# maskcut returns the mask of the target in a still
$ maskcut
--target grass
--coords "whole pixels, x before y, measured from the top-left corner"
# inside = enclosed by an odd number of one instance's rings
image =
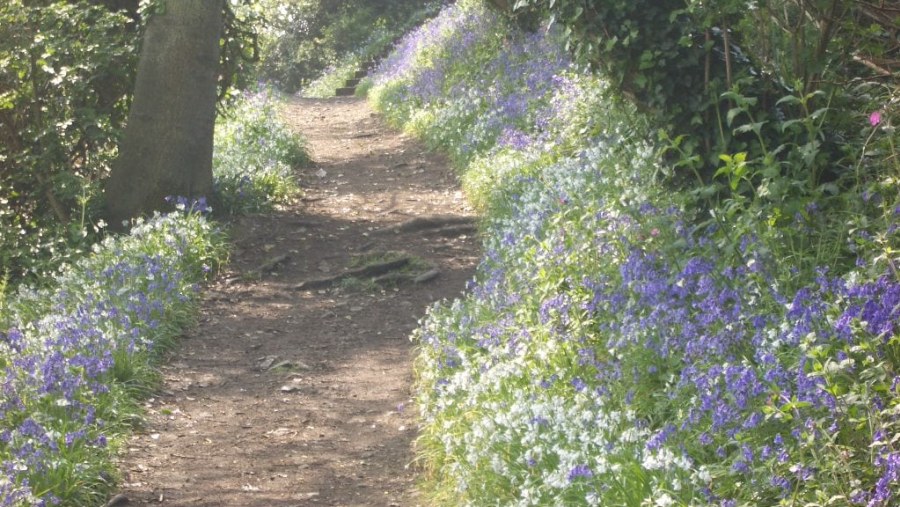
[[[364,279],[357,277],[348,277],[341,279],[337,286],[338,289],[344,292],[367,292],[374,293],[381,290],[381,286],[376,282],[370,278]]]

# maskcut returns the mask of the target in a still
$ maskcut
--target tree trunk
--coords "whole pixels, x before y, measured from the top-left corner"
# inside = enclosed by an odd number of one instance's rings
[[[134,96],[118,157],[113,166],[105,191],[108,220],[113,227],[141,214],[164,208],[166,196],[198,197],[211,195],[212,189],[212,157],[214,124],[216,112],[218,67],[224,5],[222,0],[163,0],[158,11],[150,19],[145,33],[137,72]]]

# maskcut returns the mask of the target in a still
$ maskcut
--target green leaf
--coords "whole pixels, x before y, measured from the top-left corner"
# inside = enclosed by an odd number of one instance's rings
[[[799,409],[806,408],[811,406],[810,402],[793,400],[784,404],[780,408],[783,412],[787,412]]]
[[[612,37],[607,39],[605,43],[605,52],[609,52],[614,48],[615,48],[618,43],[618,36],[614,36]]]
[[[739,107],[730,109],[727,113],[726,118],[727,125],[730,127],[732,124],[735,117],[744,112],[744,109]]]
[[[788,95],[783,97],[777,101],[775,105],[777,106],[783,104],[798,104],[801,102],[799,98],[795,96],[791,95]]]
[[[581,17],[584,11],[584,7],[578,6],[575,11],[575,13],[570,19],[570,21],[574,22],[575,21],[580,17]]]
[[[810,142],[805,144],[798,149],[802,157],[804,164],[808,166],[812,165],[815,159],[819,152],[820,142],[816,140]]]
[[[810,118],[813,119],[819,119],[819,118],[824,116],[828,112],[830,108],[826,107],[815,110],[812,114],[811,112]]]
[[[742,95],[734,91],[728,91],[721,93],[720,98],[724,100],[731,100],[739,103],[743,99]]]
[[[804,101],[807,102],[816,97],[824,97],[826,93],[822,90],[817,90],[808,94],[804,97]]]
[[[754,123],[750,123],[742,125],[734,129],[735,134],[751,132],[760,133],[762,126],[767,122],[756,122]]]
[[[791,119],[793,120],[788,120],[780,123],[779,128],[782,133],[783,133],[788,129],[792,127],[797,124],[802,122],[802,120],[796,119]]]
[[[781,172],[779,166],[774,164],[768,164],[770,165],[765,165],[761,173],[763,177],[771,179],[779,176]]]
[[[638,73],[634,78],[635,85],[639,88],[643,89],[646,88],[647,82],[647,77],[643,74]]]

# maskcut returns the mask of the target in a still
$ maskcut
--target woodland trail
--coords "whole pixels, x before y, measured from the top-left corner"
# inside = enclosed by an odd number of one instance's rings
[[[447,161],[406,136],[389,129],[361,98],[294,99],[284,113],[290,124],[307,138],[315,165],[302,171],[303,199],[272,214],[242,218],[232,229],[233,252],[231,263],[204,294],[200,320],[163,368],[163,389],[146,402],[147,423],[128,441],[120,464],[124,478],[122,493],[128,505],[207,506],[413,506],[421,503],[415,491],[416,472],[413,464],[416,417],[411,401],[413,347],[407,337],[434,300],[457,296],[473,273],[480,245],[470,227],[451,226],[435,229],[396,226],[422,216],[472,217]],[[297,290],[301,282],[330,276],[390,251],[404,251],[419,272],[437,268],[441,274],[429,282],[388,285],[344,281],[335,287]]]

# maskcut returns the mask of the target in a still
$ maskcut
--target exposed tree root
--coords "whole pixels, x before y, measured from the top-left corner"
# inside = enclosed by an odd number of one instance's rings
[[[267,260],[256,268],[247,272],[247,275],[251,277],[257,278],[268,272],[272,271],[280,265],[289,259],[289,255],[283,254],[282,255],[278,255]]]
[[[436,215],[432,216],[416,217],[398,224],[378,230],[377,233],[400,233],[447,229],[451,227],[466,226],[474,230],[475,226],[474,220],[469,217]]]
[[[399,270],[407,266],[412,260],[411,256],[401,257],[401,258],[385,262],[367,265],[359,268],[351,269],[329,277],[307,280],[302,282],[294,287],[295,290],[311,290],[329,287],[334,285],[342,280],[349,278],[374,278],[390,272]]]
[[[422,231],[423,234],[436,235],[446,237],[460,236],[466,234],[475,234],[477,231],[477,227],[473,224],[458,224],[456,225],[451,225],[444,227]]]

